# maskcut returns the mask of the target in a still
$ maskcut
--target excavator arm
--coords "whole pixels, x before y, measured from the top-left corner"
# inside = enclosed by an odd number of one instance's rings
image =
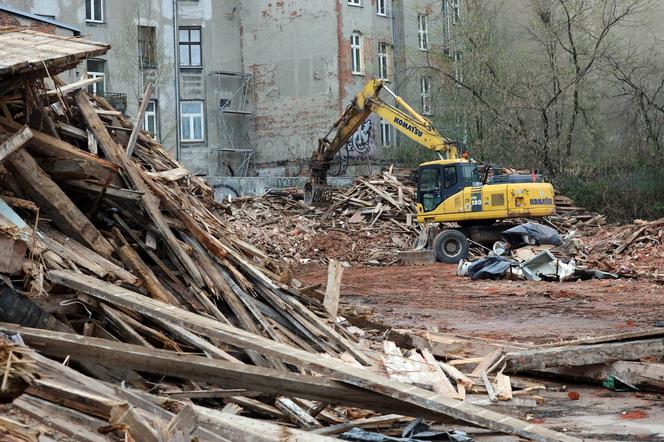
[[[319,144],[310,161],[310,180],[305,186],[304,196],[306,204],[321,204],[328,203],[331,199],[331,189],[327,184],[327,173],[335,156],[367,118],[374,112],[406,136],[428,149],[444,154],[451,159],[458,158],[458,153],[455,143],[437,132],[429,120],[418,113],[401,98],[388,89],[382,80],[371,80],[365,86],[355,97],[339,119],[335,123],[325,137],[319,139]],[[395,108],[380,99],[379,94],[383,89],[393,96],[399,108]]]

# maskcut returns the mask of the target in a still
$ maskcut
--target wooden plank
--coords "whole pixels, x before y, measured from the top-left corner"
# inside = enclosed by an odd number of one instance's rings
[[[148,82],[141,100],[139,108],[135,119],[134,124],[126,149],[126,155],[129,159],[132,157],[140,129],[143,124],[143,117],[149,101],[152,90],[152,84]]]
[[[120,405],[120,401],[113,400],[78,389],[54,379],[37,379],[26,391],[27,393],[40,398],[67,408],[76,410],[86,414],[98,417],[105,420],[109,420],[113,406]]]
[[[103,256],[110,257],[113,252],[113,248],[84,214],[78,208],[60,188],[39,166],[32,156],[25,151],[20,150],[15,152],[8,161],[9,167],[25,186],[33,198],[54,222],[60,228],[68,234],[85,242],[95,251]]]
[[[339,304],[341,285],[344,268],[340,262],[330,258],[328,268],[328,275],[325,296],[323,302],[323,306],[332,319],[332,320],[336,321]]]
[[[428,350],[421,350],[421,353],[424,359],[429,365],[429,367],[433,374],[434,380],[438,381],[434,385],[438,392],[441,393],[446,394],[452,397],[458,395],[456,389],[449,380],[448,378],[439,365],[437,360],[435,358]]]
[[[160,281],[150,268],[143,261],[136,251],[129,245],[125,245],[117,249],[118,255],[122,261],[134,274],[139,276],[147,293],[153,298],[169,304],[178,305],[180,304],[179,300],[162,285]]]
[[[210,359],[200,356],[157,349],[150,349],[140,346],[73,334],[17,326],[13,324],[0,323],[0,330],[21,333],[26,343],[40,352],[59,357],[70,356],[73,360],[84,361],[94,361],[105,366],[114,367],[134,367],[139,371],[178,377],[185,379],[205,382],[213,385],[228,386],[272,394],[285,394],[320,401],[325,401],[359,407],[370,405],[379,411],[392,412],[403,414],[408,410],[413,413],[421,413],[423,410],[392,400],[385,400],[379,395],[319,377],[296,374],[255,366]]]
[[[271,442],[275,441],[286,442],[331,442],[337,440],[329,437],[282,426],[271,422],[248,418],[241,416],[223,413],[208,408],[196,406],[192,406],[198,415],[199,422],[214,426],[215,432],[220,436],[225,437],[236,442]]]
[[[637,239],[642,232],[649,226],[645,225],[638,229],[629,236],[613,253],[614,255],[618,255],[622,253],[633,241]]]
[[[479,377],[483,371],[488,374],[491,367],[503,356],[504,352],[503,348],[497,348],[487,355],[484,358],[476,367],[470,375],[474,377]]]
[[[68,271],[51,271],[48,276],[55,282],[86,293],[90,295],[134,310],[149,317],[166,319],[183,326],[222,340],[238,347],[253,349],[267,356],[277,357],[286,362],[374,392],[404,401],[419,407],[497,431],[518,435],[540,441],[579,441],[576,438],[508,416],[478,407],[429,391],[394,381],[365,369],[347,364],[335,359],[327,358],[258,336],[208,318],[177,308],[95,279]],[[304,395],[292,394],[296,397],[308,397]]]
[[[395,414],[388,414],[390,415],[372,416],[374,417],[356,419],[343,423],[313,430],[312,433],[324,435],[331,435],[340,434],[355,428],[378,428],[387,425],[392,425],[393,423],[411,420],[413,418],[407,418],[401,415]]]
[[[33,134],[31,130],[28,126],[24,126],[22,129],[15,133],[5,140],[0,145],[0,165],[5,160],[13,153],[20,148],[32,138]]]
[[[313,429],[322,427],[320,423],[297,404],[290,399],[282,396],[276,397],[275,404],[276,408],[279,409],[288,420],[304,429]]]
[[[611,362],[619,360],[637,360],[647,357],[656,357],[664,355],[664,338],[655,338],[651,339],[598,344],[554,347],[528,350],[506,354],[506,372],[517,372],[542,369],[551,367],[580,366]]]
[[[164,239],[194,282],[201,287],[205,285],[203,277],[195,263],[182,247],[160,212],[158,201],[150,191],[137,166],[127,158],[121,148],[110,135],[89,101],[87,94],[80,89],[75,95],[75,99],[81,113],[88,127],[95,135],[104,154],[114,162],[121,165],[135,189],[142,193],[143,208],[148,214]]]
[[[110,418],[110,422],[114,424],[118,424],[122,425],[135,441],[148,442],[160,442],[160,439],[154,427],[158,420],[155,416],[152,420],[151,425],[129,404],[123,403],[113,407]]]
[[[498,400],[495,392],[493,386],[489,380],[487,374],[485,370],[480,371],[480,378],[482,381],[486,389],[488,395],[491,402],[495,402]]]
[[[586,382],[603,382],[612,377],[626,384],[637,388],[641,390],[664,392],[664,364],[643,362],[623,361],[617,361],[609,364],[597,364],[580,367],[560,367],[550,368],[543,370],[546,373],[550,373],[569,378]]]
[[[136,203],[141,201],[142,193],[127,189],[119,188],[112,186],[106,186],[105,191],[106,196],[115,198],[129,202]],[[104,188],[104,185],[94,182],[86,180],[65,180],[63,184],[96,193],[101,193]]]
[[[494,388],[495,394],[497,399],[503,401],[511,400],[513,396],[512,391],[511,385],[510,378],[502,373],[498,373],[495,378],[495,383]]]
[[[110,439],[98,433],[94,429],[99,428],[105,425],[106,421],[91,417],[87,415],[49,402],[29,395],[23,395],[12,403],[20,411],[27,414],[46,425],[68,436],[74,440],[81,442],[108,442]]]
[[[243,389],[231,389],[209,388],[208,389],[186,390],[176,390],[160,391],[160,395],[162,395],[174,399],[226,399],[235,398],[240,395],[244,396],[259,395],[260,393],[250,391]],[[281,416],[280,411],[277,415]]]
[[[95,78],[83,78],[75,82],[67,84],[61,87],[57,87],[54,89],[46,91],[46,95],[65,95],[74,91],[85,88],[93,84],[103,81],[104,77],[97,77]]]
[[[664,328],[654,328],[643,330],[626,332],[602,336],[582,338],[568,341],[555,342],[546,344],[537,345],[537,348],[558,347],[572,345],[593,344],[615,342],[619,341],[632,340],[639,338],[645,338],[664,337]]]

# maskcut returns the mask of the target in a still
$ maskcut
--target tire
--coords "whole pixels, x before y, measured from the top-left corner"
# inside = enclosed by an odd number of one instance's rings
[[[469,244],[465,235],[457,230],[451,229],[449,230],[444,230],[436,236],[433,243],[433,247],[438,261],[448,263],[457,263],[468,256],[469,248]]]

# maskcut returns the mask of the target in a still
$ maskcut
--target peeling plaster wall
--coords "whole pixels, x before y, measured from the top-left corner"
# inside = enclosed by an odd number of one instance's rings
[[[320,0],[298,1],[250,0],[242,3],[243,53],[247,71],[254,75],[255,95],[254,94],[256,163],[281,163],[309,157],[312,151],[317,145],[317,139],[325,133],[338,116],[338,82],[336,14],[334,1]],[[297,166],[285,173],[298,174]]]

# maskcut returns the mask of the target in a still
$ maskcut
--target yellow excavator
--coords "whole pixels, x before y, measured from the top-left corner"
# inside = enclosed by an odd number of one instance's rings
[[[464,155],[460,157],[456,143],[440,134],[432,125],[431,121],[418,113],[401,98],[389,89],[382,80],[370,80],[356,96],[319,144],[310,161],[310,177],[304,191],[305,203],[323,205],[330,202],[332,189],[327,183],[327,173],[336,155],[371,113],[375,113],[402,133],[428,149],[438,152],[440,159],[420,164],[417,175],[417,221],[423,223],[456,223],[456,227],[445,227],[433,238],[432,245],[437,259],[442,262],[455,263],[467,257],[469,248],[469,239],[479,243],[490,243],[499,239],[501,231],[512,226],[496,222],[511,218],[534,218],[552,215],[555,211],[553,186],[542,181],[540,175],[530,174],[490,175],[491,167],[485,165],[481,175],[478,163]],[[378,96],[383,90],[390,94],[399,108],[392,106]]]

